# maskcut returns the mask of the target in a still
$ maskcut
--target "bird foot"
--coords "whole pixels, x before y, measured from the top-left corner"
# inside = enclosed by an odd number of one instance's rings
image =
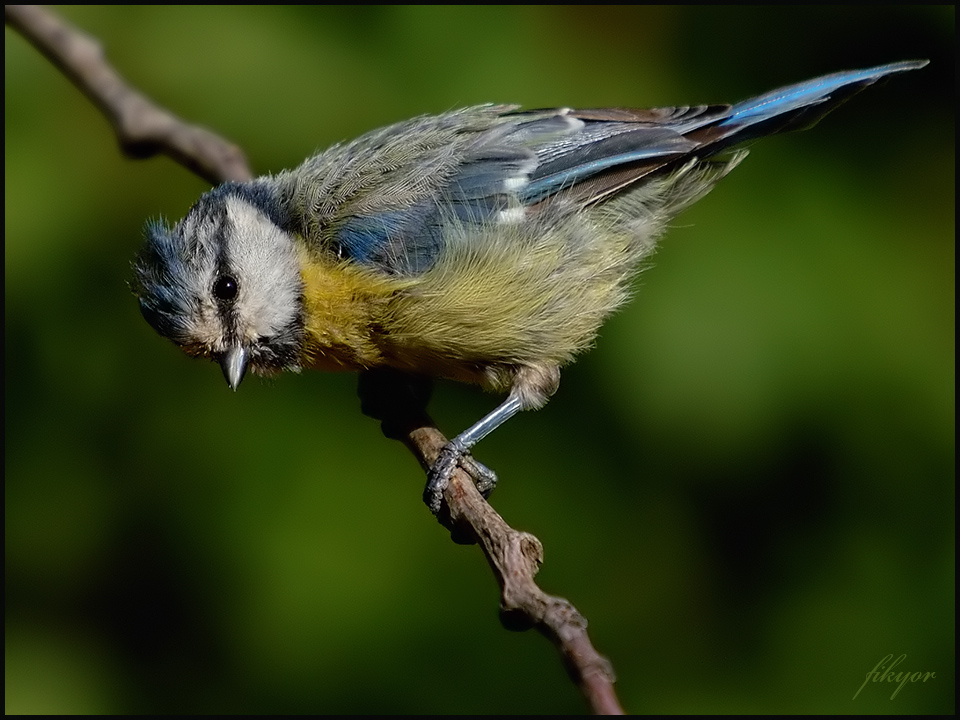
[[[428,473],[428,479],[423,495],[424,501],[434,515],[439,515],[444,491],[448,485],[454,471],[458,465],[470,475],[475,485],[485,498],[492,492],[497,482],[497,477],[495,473],[484,465],[476,460],[455,441],[451,441],[442,448],[438,456]]]

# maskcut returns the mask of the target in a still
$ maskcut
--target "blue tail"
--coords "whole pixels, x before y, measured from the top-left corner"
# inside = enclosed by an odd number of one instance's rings
[[[765,134],[809,127],[848,98],[887,75],[918,69],[928,64],[926,60],[897,62],[868,69],[838,72],[779,89],[734,105],[726,118],[719,123],[719,127],[734,126],[743,129],[777,118],[781,121],[776,128],[760,134]]]
[[[893,63],[868,69],[839,72],[782,88],[736,104],[635,110],[622,108],[563,111],[583,122],[582,129],[574,135],[548,134],[555,116],[544,119],[535,110],[528,114],[537,119],[524,127],[532,135],[537,121],[544,126],[545,143],[534,149],[541,161],[520,195],[522,201],[531,204],[582,183],[579,194],[589,202],[595,202],[635,183],[654,172],[685,162],[694,157],[702,161],[742,143],[771,134],[808,128],[856,93],[888,75],[919,69],[928,64],[926,60]]]

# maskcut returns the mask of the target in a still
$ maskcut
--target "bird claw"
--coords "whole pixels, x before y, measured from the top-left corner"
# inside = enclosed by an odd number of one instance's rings
[[[427,483],[423,495],[424,501],[434,515],[438,515],[440,511],[443,493],[446,488],[462,454],[460,449],[452,443],[448,443],[441,450],[437,458],[429,470]]]
[[[498,478],[495,472],[475,459],[471,454],[465,454],[460,459],[460,465],[472,478],[475,485],[485,499],[492,493],[498,482]]]
[[[470,475],[479,491],[486,498],[497,484],[497,477],[495,473],[484,465],[476,460],[466,451],[462,449],[454,442],[450,442],[443,447],[428,473],[428,479],[423,495],[424,501],[434,515],[438,515],[441,508],[443,493],[447,487],[455,469],[458,465]]]

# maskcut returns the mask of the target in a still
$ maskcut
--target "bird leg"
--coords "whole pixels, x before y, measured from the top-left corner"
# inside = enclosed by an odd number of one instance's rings
[[[443,494],[457,465],[461,465],[473,478],[478,487],[485,496],[491,491],[496,483],[496,475],[483,465],[468,455],[471,447],[524,408],[522,400],[512,393],[503,403],[472,426],[457,436],[443,447],[428,473],[428,479],[423,495],[425,503],[435,515],[439,514]]]

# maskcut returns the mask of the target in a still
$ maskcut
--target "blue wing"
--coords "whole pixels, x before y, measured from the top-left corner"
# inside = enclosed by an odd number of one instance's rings
[[[464,151],[457,167],[439,191],[401,207],[347,218],[338,228],[337,240],[344,255],[395,273],[418,273],[430,267],[442,246],[442,225],[454,218],[466,223],[492,223],[510,218],[508,210],[533,206],[562,193],[585,206],[602,202],[642,182],[653,174],[670,170],[695,158],[701,161],[745,142],[770,134],[809,127],[850,97],[885,76],[922,68],[928,61],[907,61],[866,69],[836,73],[785,87],[733,105],[658,108],[644,110],[620,109],[515,111],[502,107],[494,122],[479,123],[479,115],[460,114],[464,134],[476,135]]]

